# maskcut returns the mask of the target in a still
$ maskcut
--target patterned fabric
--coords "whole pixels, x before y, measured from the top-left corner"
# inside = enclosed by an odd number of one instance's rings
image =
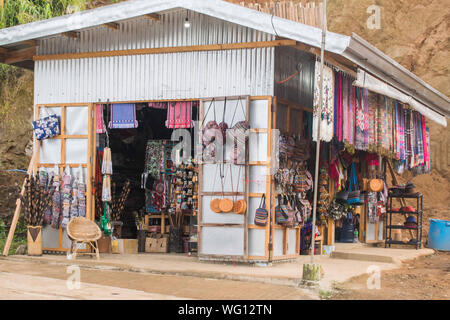
[[[168,110],[167,115],[167,119],[165,124],[167,128],[175,129],[178,128],[189,128],[193,127],[192,116],[192,102],[169,102]]]
[[[109,128],[114,129],[119,129],[138,128],[138,122],[136,119],[136,109],[135,104],[111,104],[111,120],[109,123]]]
[[[365,150],[364,137],[365,139],[365,126],[366,122],[365,120],[365,116],[362,93],[362,89],[358,88],[356,88],[355,111],[356,115],[355,122],[356,120],[355,145],[355,149],[361,150]]]
[[[99,104],[97,104],[96,107],[96,133],[101,134],[106,132],[103,120],[103,105]]]
[[[320,62],[316,61],[315,68],[315,84],[314,91],[313,122],[313,140],[317,141],[318,126],[321,125],[320,134],[320,140],[328,142],[332,140],[333,136],[334,100],[334,76],[333,71],[329,66],[324,66],[323,71],[323,98],[322,111],[320,115],[318,113],[320,106],[320,70],[321,66]]]
[[[146,157],[145,161],[146,165],[147,173],[155,179],[159,179],[161,174],[163,157],[163,140],[153,140],[147,142]]]
[[[49,116],[32,122],[33,129],[37,140],[42,140],[50,138],[55,136],[59,134],[60,132],[60,124],[59,117],[56,115],[49,115]]]

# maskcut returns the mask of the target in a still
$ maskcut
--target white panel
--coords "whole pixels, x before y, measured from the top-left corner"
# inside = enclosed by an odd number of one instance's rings
[[[61,107],[41,107],[40,110],[40,118],[43,117],[45,117],[49,115],[55,114],[59,116],[61,116]]]
[[[249,135],[249,161],[267,161],[267,134],[265,133],[259,133],[251,132]]]
[[[79,163],[83,164],[87,163],[88,149],[88,140],[86,139],[66,139],[66,163],[70,164],[75,163]]]
[[[66,107],[66,135],[88,135],[88,107],[81,107]]]
[[[248,232],[248,255],[251,256],[265,256],[265,230],[257,229],[249,229]]]
[[[250,127],[253,128],[267,128],[268,126],[268,100],[252,100],[250,103]]]
[[[61,140],[59,139],[47,139],[41,141],[41,145],[39,154],[40,158],[39,161],[43,164],[57,164],[61,163]]]
[[[378,236],[378,240],[384,240],[384,227],[383,220],[380,220],[379,223],[378,230],[379,232]]]
[[[266,178],[267,167],[265,166],[250,166],[249,179],[249,192],[252,193],[265,193],[266,191],[266,182],[267,176]]]
[[[243,165],[225,164],[221,169],[221,166],[217,164],[204,164],[203,167],[203,191],[212,192],[244,192],[245,168]],[[222,182],[223,184],[223,190],[222,187]]]
[[[275,257],[284,255],[283,254],[283,247],[284,235],[284,231],[281,229],[274,229],[274,244],[273,242],[274,255]]]
[[[236,214],[232,212],[230,213],[217,213],[213,212],[210,208],[210,203],[212,199],[217,198],[221,199],[222,197],[218,196],[203,196],[202,205],[202,223],[227,223],[240,224],[244,224],[244,215],[240,214]],[[226,198],[233,199],[232,197],[223,197]],[[236,199],[243,199],[241,196]]]
[[[295,254],[296,248],[296,244],[297,240],[296,239],[297,229],[289,229],[288,232],[288,254],[291,255]]]
[[[244,255],[244,233],[242,228],[211,227],[202,227],[201,246],[201,253],[206,255],[210,254],[221,255]]]
[[[367,223],[366,240],[375,240],[376,236],[375,235],[375,224],[371,223]]]
[[[43,227],[42,232],[42,244],[43,248],[58,248],[59,246],[59,229],[55,229],[48,225]]]

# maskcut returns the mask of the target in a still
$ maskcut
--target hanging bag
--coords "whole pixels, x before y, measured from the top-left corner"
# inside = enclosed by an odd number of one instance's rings
[[[287,207],[282,203],[282,199],[280,195],[278,197],[278,204],[275,209],[275,220],[277,224],[281,224],[281,225],[285,224],[288,220],[289,217],[288,216]]]
[[[51,138],[60,134],[60,121],[59,117],[55,114],[49,114],[47,108],[43,108],[47,114],[47,116],[32,122],[33,130],[37,140],[43,140]]]
[[[351,178],[349,186],[349,192],[347,202],[347,204],[352,205],[360,205],[361,203],[360,192],[358,184],[356,172],[355,165],[356,164],[352,163],[351,168]]]
[[[265,226],[267,225],[268,217],[268,212],[266,208],[265,198],[265,194],[263,194],[261,198],[260,204],[258,209],[256,209],[254,221],[255,225],[261,226]]]

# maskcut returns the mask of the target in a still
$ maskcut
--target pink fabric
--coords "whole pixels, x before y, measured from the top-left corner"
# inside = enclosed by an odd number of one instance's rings
[[[425,162],[429,162],[429,155],[428,142],[426,129],[425,116],[422,115],[422,132],[423,144],[424,160]]]
[[[105,133],[105,129],[103,121],[103,105],[99,104],[97,104],[96,107],[96,133],[100,134]]]
[[[166,127],[171,129],[184,128],[190,128],[193,126],[192,119],[192,102],[169,102],[168,110],[167,115]]]

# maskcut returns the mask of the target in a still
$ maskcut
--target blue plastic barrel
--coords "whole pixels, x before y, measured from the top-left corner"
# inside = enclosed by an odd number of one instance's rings
[[[428,240],[428,246],[431,248],[443,251],[450,251],[450,221],[434,219],[428,219],[430,220]]]

